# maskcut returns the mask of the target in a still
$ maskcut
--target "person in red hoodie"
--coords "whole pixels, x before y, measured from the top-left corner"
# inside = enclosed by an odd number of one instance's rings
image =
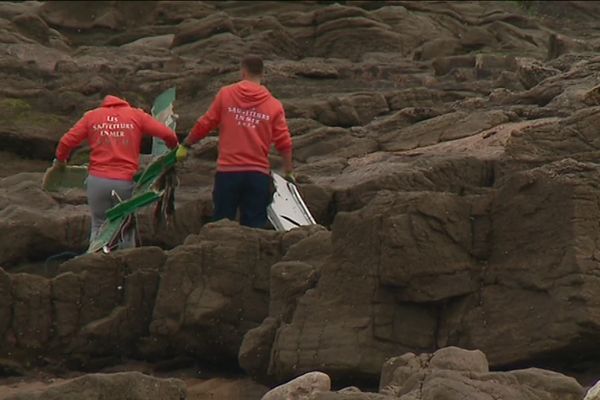
[[[134,185],[133,177],[138,170],[142,136],[146,134],[160,138],[172,149],[178,146],[178,138],[173,131],[140,109],[133,108],[124,100],[110,95],[105,97],[101,107],[88,111],[61,139],[57,148],[53,168],[63,169],[72,151],[87,139],[91,149],[87,183],[87,194],[92,220],[90,241],[94,240],[105,220],[105,212],[116,204],[111,193],[115,191],[122,200],[131,198]],[[132,247],[135,239],[131,234],[120,247]]]
[[[261,83],[263,72],[263,62],[260,57],[252,55],[244,58],[241,63],[241,70],[243,81],[221,88],[209,109],[203,117],[199,119],[178,151],[180,160],[186,157],[188,148],[206,136],[214,129],[219,127],[219,157],[213,192],[214,212],[214,220],[227,219],[234,220],[239,207],[241,224],[249,227],[262,228],[267,224],[267,209],[271,199],[271,184],[269,154],[272,143],[282,156],[285,175],[287,179],[293,181],[292,142],[287,124],[283,107]]]

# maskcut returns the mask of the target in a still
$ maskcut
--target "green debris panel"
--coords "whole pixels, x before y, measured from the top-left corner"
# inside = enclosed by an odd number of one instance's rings
[[[94,240],[90,244],[87,253],[94,253],[98,252],[102,250],[107,246],[108,247],[111,243],[118,242],[120,234],[128,219],[128,216],[121,216],[116,219],[112,221],[108,221],[102,226],[101,230]]]
[[[133,196],[147,191],[162,173],[168,170],[176,164],[176,149],[170,150],[167,149],[168,152],[155,160],[149,165],[141,173],[137,174],[134,178],[136,185],[133,192]]]
[[[176,96],[176,88],[172,87],[159,95],[155,100],[151,112],[154,118],[155,118],[170,128],[175,132],[177,115],[173,112],[173,106]],[[162,139],[153,138],[152,147],[152,155],[161,155],[167,152],[168,148]]]
[[[134,218],[136,212],[141,209],[162,200],[165,193],[164,182],[163,177],[168,174],[173,173],[176,161],[176,150],[174,149],[156,159],[151,163],[139,174],[134,178],[136,185],[131,198],[121,202],[107,211],[106,216],[107,218],[95,240],[91,242],[87,252],[94,253],[102,250],[106,247],[110,249],[114,247],[118,244],[120,235],[130,218]]]
[[[50,192],[59,192],[62,190],[76,188],[85,188],[85,183],[88,173],[87,165],[71,165],[61,169],[48,168],[45,174],[43,182],[43,190]]]

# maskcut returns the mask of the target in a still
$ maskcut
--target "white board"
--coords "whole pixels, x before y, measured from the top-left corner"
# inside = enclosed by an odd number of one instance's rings
[[[275,188],[275,192],[272,203],[268,208],[268,219],[277,231],[288,231],[299,226],[312,225],[316,223],[301,197],[295,185],[287,181],[279,175],[272,172]]]

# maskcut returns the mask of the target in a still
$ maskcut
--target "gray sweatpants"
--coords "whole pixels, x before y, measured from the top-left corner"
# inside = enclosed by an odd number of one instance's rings
[[[130,181],[118,180],[95,177],[90,175],[87,179],[87,194],[88,204],[91,211],[92,221],[90,242],[94,240],[98,234],[100,229],[106,218],[106,211],[116,205],[118,202],[112,195],[113,189],[123,201],[130,198],[134,187],[134,183]],[[135,247],[135,233],[133,230],[124,237],[118,248],[124,248]]]

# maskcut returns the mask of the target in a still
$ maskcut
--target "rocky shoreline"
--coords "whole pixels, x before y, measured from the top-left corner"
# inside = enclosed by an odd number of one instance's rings
[[[335,390],[313,395],[312,399],[579,399],[598,378],[600,231],[598,158],[600,153],[599,5],[594,2],[422,2],[415,1],[283,2],[56,2],[0,3],[0,282],[0,374],[9,399],[54,399],[53,394],[31,394],[28,389],[59,394],[79,385],[131,393],[131,398],[203,400],[210,393],[234,400],[259,398],[271,388],[315,370],[327,374]],[[83,256],[63,263],[47,259],[64,251],[84,252],[90,228],[84,193],[75,190],[53,195],[40,190],[40,180],[61,135],[88,109],[97,106],[103,96],[117,93],[147,111],[154,97],[169,87],[177,87],[178,134],[184,135],[209,104],[219,86],[238,80],[238,59],[251,50],[267,59],[267,87],[282,101],[292,131],[300,190],[319,225],[283,233],[247,229],[230,222],[210,223],[216,137],[207,138],[178,170],[177,219],[173,225],[155,232],[148,212],[140,216],[144,247],[108,255]],[[231,378],[182,376],[181,380],[151,380],[169,378],[152,367],[184,358],[237,372]],[[93,375],[129,361],[149,363],[140,371],[112,377]],[[344,386],[356,386],[381,393],[362,393]],[[566,375],[531,368],[548,368]]]

